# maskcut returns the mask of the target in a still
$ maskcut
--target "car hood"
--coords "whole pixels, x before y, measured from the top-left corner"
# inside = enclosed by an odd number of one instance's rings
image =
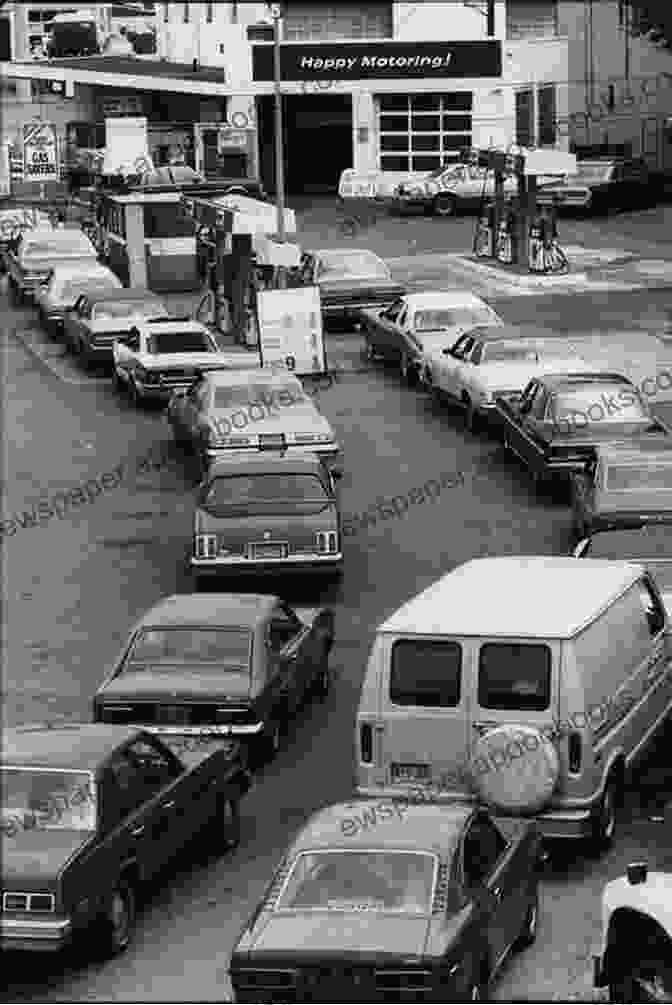
[[[163,370],[169,368],[193,367],[201,369],[222,369],[227,368],[234,369],[240,365],[241,357],[247,361],[248,353],[224,353],[203,351],[203,352],[164,353],[155,355],[143,354],[138,359],[147,370]]]
[[[201,698],[210,698],[216,695],[235,698],[250,698],[251,680],[249,671],[204,670],[196,667],[192,671],[186,666],[171,672],[163,672],[159,669],[142,672],[127,672],[111,681],[98,691],[97,696],[105,699],[126,700],[138,699],[159,701],[170,700],[185,701]]]
[[[22,830],[13,837],[3,836],[1,846],[1,868],[2,886],[6,889],[12,887],[16,890],[28,888],[25,892],[31,892],[31,883],[34,889],[44,888],[44,884],[55,880],[72,856],[90,840],[91,834],[87,832],[48,830]]]
[[[561,373],[569,371],[576,372],[586,371],[590,368],[584,361],[576,357],[568,357],[564,359],[556,358],[539,362],[499,362],[485,363],[478,367],[479,381],[483,387],[494,392],[500,389],[523,389],[529,381],[540,375],[556,372]]]
[[[420,955],[424,952],[429,933],[430,919],[426,917],[404,916],[392,916],[370,912],[304,911],[268,915],[253,937],[251,952],[319,955],[336,952],[362,954],[391,955],[397,957]]]

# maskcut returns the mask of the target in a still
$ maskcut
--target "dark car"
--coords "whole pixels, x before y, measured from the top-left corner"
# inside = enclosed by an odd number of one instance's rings
[[[574,550],[573,555],[578,558],[605,559],[619,561],[631,561],[645,566],[652,575],[659,589],[668,612],[672,616],[672,516],[664,523],[646,524],[636,527],[602,530],[597,531],[580,541]]]
[[[325,321],[354,322],[359,320],[359,310],[382,308],[394,302],[406,293],[406,287],[392,279],[390,270],[384,261],[369,250],[347,249],[325,249],[306,253],[302,256],[300,268],[303,283],[319,286],[322,312]]]
[[[125,726],[63,723],[3,730],[0,765],[1,825],[2,830],[0,944],[3,949],[57,951],[79,934],[91,935],[110,956],[125,949],[132,938],[138,894],[145,883],[155,877],[193,837],[205,838],[213,849],[224,850],[238,844],[239,800],[251,785],[241,746],[233,741],[192,757],[190,766],[150,733]]]
[[[562,182],[546,184],[541,187],[537,195],[538,205],[554,205],[560,210],[571,210],[585,212],[604,212],[611,208],[634,209],[650,204],[652,191],[646,162],[640,159],[610,158],[591,159],[577,161],[577,174],[566,177]]]
[[[571,486],[574,530],[578,539],[584,538],[595,530],[623,526],[630,526],[661,521],[672,523],[672,444],[664,446],[655,442],[641,445],[638,449],[618,446],[606,447],[599,449],[596,461],[585,470],[571,476]]]
[[[134,627],[120,657],[94,697],[94,721],[135,723],[154,733],[175,737],[238,737],[254,745],[256,758],[270,759],[278,752],[283,736],[306,696],[312,693],[325,697],[331,684],[328,660],[334,637],[334,615],[328,608],[293,609],[276,596],[248,594],[185,594],[167,597],[143,615]]]
[[[339,502],[334,478],[324,463],[314,455],[293,456],[267,452],[255,457],[235,457],[215,461],[199,489],[194,520],[192,571],[197,578],[229,575],[233,573],[253,573],[259,575],[294,573],[341,575],[343,562]]]
[[[282,861],[263,898],[237,941],[230,964],[230,976],[237,1002],[338,1001],[380,1002],[401,1001],[476,1001],[484,993],[511,948],[532,944],[538,925],[538,865],[542,859],[539,834],[531,823],[508,824],[505,833],[485,810],[463,805],[417,805],[382,800],[338,804],[319,811],[308,821]]]
[[[519,400],[496,397],[494,411],[502,429],[504,447],[518,456],[529,469],[538,486],[557,474],[567,475],[584,470],[587,464],[593,462],[598,447],[609,443],[628,442],[634,449],[647,441],[662,443],[671,431],[660,419],[654,418],[640,393],[628,378],[621,374],[603,371],[548,375],[531,380]]]

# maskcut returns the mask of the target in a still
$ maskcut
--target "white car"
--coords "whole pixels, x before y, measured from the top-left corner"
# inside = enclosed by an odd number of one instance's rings
[[[61,264],[54,267],[48,280],[39,287],[35,295],[35,300],[42,326],[52,335],[62,332],[66,312],[73,307],[82,294],[91,294],[122,289],[122,284],[118,277],[107,267],[95,261],[83,263]]]
[[[188,318],[163,317],[139,321],[126,336],[115,341],[112,347],[115,386],[120,390],[127,389],[134,403],[139,404],[145,400],[167,401],[175,390],[189,387],[201,372],[220,369],[246,369],[259,367],[259,356],[243,348],[221,351],[214,337],[203,324]]]
[[[360,322],[364,339],[364,350],[368,360],[380,357],[399,363],[402,379],[411,384],[424,379],[425,363],[431,352],[451,344],[460,333],[477,325],[504,325],[503,319],[486,303],[476,295],[457,289],[408,294],[401,297],[389,307],[360,311]]]
[[[473,165],[453,164],[435,170],[424,179],[400,185],[395,192],[393,206],[399,210],[410,208],[422,208],[426,213],[444,217],[454,216],[459,210],[477,209],[482,205],[483,198],[493,198],[495,190],[494,172]],[[516,195],[518,186],[515,176],[507,174],[503,183],[505,197],[510,198]]]
[[[446,397],[464,408],[466,428],[473,430],[495,408],[495,396],[518,397],[531,379],[545,374],[559,372],[588,372],[591,366],[578,354],[575,346],[563,335],[535,326],[500,325],[476,327],[460,335],[453,345],[431,351],[426,362],[425,379],[435,401],[440,402]]]

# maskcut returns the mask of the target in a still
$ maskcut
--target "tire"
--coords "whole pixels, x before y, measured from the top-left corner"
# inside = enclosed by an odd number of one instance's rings
[[[240,807],[238,799],[224,799],[218,802],[217,810],[212,822],[210,845],[215,854],[224,854],[239,847],[240,843]]]
[[[617,829],[617,812],[619,792],[615,777],[610,777],[607,781],[598,809],[593,818],[592,824],[591,845],[594,852],[599,854],[607,850],[613,843]]]
[[[136,899],[134,890],[130,882],[122,877],[118,882],[112,893],[104,915],[101,920],[101,948],[107,957],[113,957],[125,951],[131,943],[136,916]]]
[[[440,194],[434,199],[433,209],[434,215],[444,218],[452,217],[456,215],[457,207],[457,203],[454,196],[447,194]]]
[[[522,929],[515,945],[515,950],[522,950],[529,947],[535,942],[538,931],[539,903],[539,893],[538,886],[536,885],[533,897],[527,909]]]

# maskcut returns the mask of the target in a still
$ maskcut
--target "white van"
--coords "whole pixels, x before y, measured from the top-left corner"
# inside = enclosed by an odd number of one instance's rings
[[[592,837],[600,847],[610,844],[616,828],[616,810],[626,771],[643,751],[672,708],[672,642],[667,616],[658,589],[644,567],[624,562],[544,557],[477,558],[458,567],[401,607],[377,631],[362,689],[356,728],[357,791],[360,795],[439,800],[483,800],[501,814],[534,816],[546,837]]]

